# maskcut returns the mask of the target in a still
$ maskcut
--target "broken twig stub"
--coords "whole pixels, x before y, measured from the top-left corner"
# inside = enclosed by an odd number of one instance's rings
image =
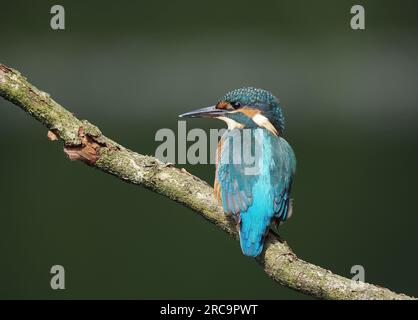
[[[73,161],[78,160],[82,161],[90,165],[94,165],[99,157],[100,149],[105,146],[97,142],[94,138],[89,135],[84,133],[83,127],[79,127],[78,135],[82,143],[74,145],[66,143],[64,146],[64,152],[68,155],[69,159]]]

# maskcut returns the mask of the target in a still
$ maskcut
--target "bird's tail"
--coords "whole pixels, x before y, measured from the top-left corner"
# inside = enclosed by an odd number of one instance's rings
[[[267,229],[271,219],[264,219],[249,210],[248,212],[241,214],[240,230],[239,234],[240,238],[240,244],[244,255],[252,257],[255,257],[261,254],[263,247],[264,237]]]
[[[244,238],[241,232],[240,233],[240,242],[242,251],[244,255],[252,257],[256,257],[261,254],[263,247],[263,241],[262,239],[254,242]]]

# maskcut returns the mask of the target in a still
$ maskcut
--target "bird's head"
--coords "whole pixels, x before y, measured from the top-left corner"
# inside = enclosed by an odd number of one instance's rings
[[[200,109],[180,115],[180,117],[188,118],[203,117],[217,118],[226,122],[229,129],[240,128],[264,128],[276,135],[282,135],[284,130],[284,117],[280,105],[279,100],[268,91],[251,87],[247,87],[231,91],[226,94],[213,106]]]

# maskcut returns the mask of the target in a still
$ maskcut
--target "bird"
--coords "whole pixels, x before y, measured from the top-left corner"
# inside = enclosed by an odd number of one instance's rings
[[[214,118],[224,121],[228,128],[219,140],[216,156],[216,165],[214,187],[215,195],[219,200],[226,215],[234,218],[238,230],[241,249],[245,256],[256,257],[262,253],[265,239],[271,226],[277,233],[277,228],[293,214],[293,201],[290,197],[292,185],[296,169],[296,159],[294,151],[288,142],[284,139],[285,121],[280,101],[269,91],[252,87],[245,87],[230,91],[220,98],[215,105],[188,112],[180,115],[181,118]]]

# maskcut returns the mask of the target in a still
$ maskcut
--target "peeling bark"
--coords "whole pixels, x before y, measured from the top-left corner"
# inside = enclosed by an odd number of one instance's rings
[[[80,144],[64,144],[64,152],[68,155],[69,159],[74,161],[79,160],[84,162],[90,165],[94,165],[99,157],[101,148],[106,146],[105,144],[101,144],[96,141],[95,138],[84,132],[84,128],[80,127],[78,131],[78,136],[81,142]]]
[[[28,82],[19,72],[4,65],[0,64],[0,96],[18,106],[43,124],[49,131],[48,136],[50,140],[61,139],[64,144],[64,152],[73,160],[80,160],[103,171],[130,183],[139,185],[165,196],[190,208],[228,233],[234,238],[239,239],[234,223],[225,216],[221,207],[215,198],[213,189],[205,182],[185,171],[164,163],[153,157],[139,154],[125,148],[103,135],[99,129],[85,120],[80,120],[56,102],[46,93],[39,90]],[[351,280],[334,274],[330,271],[300,259],[292,251],[287,244],[270,233],[267,238],[263,253],[256,259],[270,277],[282,285],[321,299],[416,299],[409,296],[393,292],[385,288],[367,283],[357,284]]]

